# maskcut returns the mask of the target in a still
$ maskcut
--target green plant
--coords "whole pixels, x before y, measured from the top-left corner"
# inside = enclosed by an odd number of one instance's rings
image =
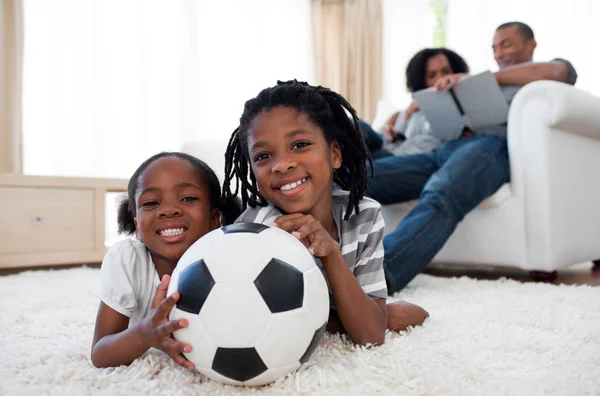
[[[434,15],[436,24],[435,25],[433,33],[433,43],[435,47],[444,47],[446,44],[446,26],[447,4],[447,0],[430,0],[429,5]]]

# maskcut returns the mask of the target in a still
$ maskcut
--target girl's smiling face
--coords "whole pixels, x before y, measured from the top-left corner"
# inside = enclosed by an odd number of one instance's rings
[[[174,267],[185,251],[198,239],[219,226],[219,209],[211,209],[209,198],[202,176],[192,165],[185,160],[175,157],[164,157],[158,159],[149,165],[139,178],[137,192],[135,197],[136,207],[135,223],[138,236],[146,246],[150,252],[155,265],[160,266],[166,264],[170,267]]]
[[[342,162],[341,150],[337,142],[328,143],[321,128],[310,120],[306,115],[292,108],[280,106],[267,111],[263,111],[257,115],[251,123],[248,133],[248,147],[251,165],[261,196],[269,202],[288,213],[297,213],[312,214],[317,220],[331,214],[333,171],[341,166]]]

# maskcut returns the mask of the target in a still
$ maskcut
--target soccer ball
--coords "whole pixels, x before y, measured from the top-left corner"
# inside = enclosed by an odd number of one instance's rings
[[[178,291],[181,297],[169,315],[169,320],[187,318],[189,326],[174,333],[175,339],[192,345],[192,353],[184,353],[185,357],[195,364],[196,370],[209,378],[226,384],[255,386],[267,384],[295,370],[308,359],[322,339],[329,314],[329,292],[323,275],[307,248],[293,236],[281,229],[253,223],[240,223],[214,230],[195,242],[182,256],[172,274],[168,294]]]

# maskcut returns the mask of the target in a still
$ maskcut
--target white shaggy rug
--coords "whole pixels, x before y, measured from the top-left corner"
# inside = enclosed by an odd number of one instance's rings
[[[307,364],[295,373],[269,386],[255,389],[224,386],[178,367],[160,352],[148,353],[128,367],[96,370],[90,362],[90,346],[98,301],[90,293],[99,273],[98,269],[78,268],[69,270],[28,272],[0,278],[0,395],[180,395],[253,393],[262,394],[314,394],[475,395],[600,395],[600,288],[585,286],[555,286],[543,284],[522,284],[511,280],[481,281],[466,278],[448,279],[422,275],[397,297],[423,305],[432,315],[423,326],[401,334],[388,334],[384,346],[369,349],[357,348],[337,336],[328,336]]]

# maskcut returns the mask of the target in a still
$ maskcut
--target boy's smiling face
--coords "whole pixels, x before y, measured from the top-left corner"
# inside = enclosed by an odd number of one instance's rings
[[[267,111],[263,111],[256,116],[250,125],[248,133],[248,146],[250,159],[260,194],[264,199],[288,213],[298,213],[311,214],[318,219],[325,215],[330,215],[332,194],[333,170],[339,168],[342,163],[341,151],[338,142],[328,143],[323,132],[319,126],[310,121],[306,115],[291,108],[279,106]]]

